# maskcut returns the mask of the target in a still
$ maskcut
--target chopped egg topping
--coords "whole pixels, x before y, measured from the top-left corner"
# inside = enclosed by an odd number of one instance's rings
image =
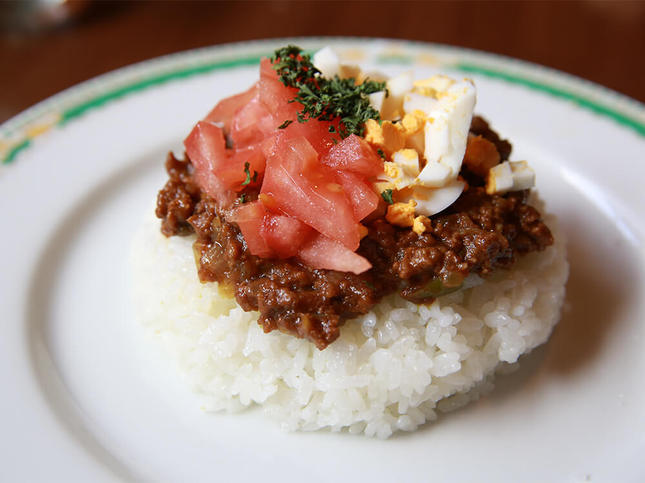
[[[388,207],[386,218],[390,223],[400,226],[412,226],[414,231],[420,234],[426,229],[423,219],[440,212],[456,201],[467,185],[458,178],[468,141],[469,131],[476,99],[476,88],[470,79],[457,80],[441,75],[415,81],[410,71],[386,80],[387,93],[383,91],[370,94],[370,105],[380,113],[381,121],[368,120],[365,125],[365,140],[380,149],[388,160],[384,164],[384,174],[374,186],[378,189],[392,189],[395,203]],[[486,191],[490,194],[526,189],[534,185],[535,174],[525,161],[507,162],[489,168],[487,175]],[[381,74],[364,74],[359,69],[341,64],[337,54],[327,46],[313,56],[314,65],[326,76],[354,77],[360,83],[366,78],[385,80]]]
[[[489,194],[501,194],[510,191],[517,191],[527,189],[533,186],[535,182],[535,174],[526,161],[511,162],[506,161],[493,167],[489,170],[486,182],[486,192]]]
[[[388,206],[387,212],[385,217],[388,222],[395,225],[405,227],[414,225],[415,213],[416,201],[411,200],[406,203],[398,202]]]
[[[417,81],[413,81],[412,74],[408,72],[387,80],[388,97],[372,94],[371,101],[374,108],[379,110],[382,121],[369,120],[366,124],[365,137],[367,141],[383,150],[390,161],[386,162],[382,180],[389,182],[396,191],[396,198],[403,202],[416,201],[415,213],[430,216],[443,210],[457,199],[466,185],[457,179],[465,153],[476,95],[474,85],[470,80],[456,81],[445,76],[437,76]]]

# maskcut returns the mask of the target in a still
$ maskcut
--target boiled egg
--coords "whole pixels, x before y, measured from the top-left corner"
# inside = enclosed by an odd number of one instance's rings
[[[457,180],[466,148],[469,130],[476,98],[475,85],[469,80],[457,81],[445,76],[435,76],[419,81],[412,81],[409,72],[388,80],[387,86],[397,90],[391,101],[388,96],[380,103],[383,120],[396,117],[399,121],[394,125],[401,134],[406,149],[400,150],[400,142],[390,147],[384,136],[376,136],[384,127],[388,128],[391,122],[386,120],[382,122],[379,129],[372,125],[367,140],[379,141],[385,152],[391,154],[391,161],[386,169],[385,179],[398,189],[411,188],[411,194],[405,199],[416,200],[416,213],[430,216],[445,209],[457,199],[465,187],[465,183]],[[413,174],[409,167],[415,164],[418,170]]]
[[[476,90],[472,80],[456,80],[444,75],[438,75],[415,81],[412,72],[405,72],[387,80],[380,74],[368,75],[360,71],[359,67],[342,65],[338,56],[329,46],[313,55],[313,64],[326,76],[355,77],[360,84],[366,77],[385,82],[387,91],[377,92],[369,95],[370,105],[379,112],[381,121],[367,120],[365,127],[365,139],[384,153],[388,159],[384,164],[384,173],[377,184],[397,191],[397,207],[391,209],[390,217],[408,226],[418,218],[415,231],[420,234],[425,227],[416,214],[428,216],[441,212],[457,200],[467,185],[458,178],[466,149],[469,131],[476,99]],[[490,168],[485,189],[490,194],[530,188],[534,183],[535,174],[525,161],[515,162],[508,161]]]
[[[535,182],[535,173],[526,161],[521,161],[513,162],[508,160],[493,167],[489,170],[486,185],[486,192],[489,194],[502,194],[511,191],[517,191],[527,189],[533,186]]]

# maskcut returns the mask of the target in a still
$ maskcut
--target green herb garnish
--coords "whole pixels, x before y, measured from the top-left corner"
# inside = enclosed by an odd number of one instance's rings
[[[293,124],[293,120],[285,120],[279,127],[278,125],[278,129],[284,129],[290,125],[292,122]]]
[[[386,155],[385,154],[381,148],[379,148],[377,149],[377,153],[382,159],[386,159]]]
[[[271,59],[274,68],[277,72],[281,81],[285,86],[298,88],[298,92],[292,102],[300,102],[304,108],[298,113],[297,120],[302,123],[312,119],[323,121],[339,120],[338,132],[343,139],[351,134],[363,135],[365,122],[369,119],[380,120],[379,112],[374,109],[370,104],[368,95],[385,89],[385,83],[368,80],[357,86],[354,78],[341,79],[337,75],[330,79],[322,76],[319,70],[315,68],[309,55],[303,53],[300,47],[289,45],[275,51],[275,55]]]
[[[392,193],[393,190],[391,189],[385,189],[381,194],[382,197],[387,204],[393,204]]]
[[[238,199],[240,204],[246,203],[247,199],[247,195],[246,193],[242,193]]]
[[[246,175],[246,179],[242,182],[242,186],[245,186],[249,184],[253,181],[254,182],[257,180],[258,172],[254,170],[252,177],[250,171],[250,166],[249,162],[245,162],[244,167],[244,171]]]

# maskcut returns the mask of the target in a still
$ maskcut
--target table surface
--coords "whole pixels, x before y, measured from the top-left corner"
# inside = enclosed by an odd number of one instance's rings
[[[517,2],[423,2],[336,1],[138,2],[101,2],[88,0],[66,3],[72,14],[66,24],[37,29],[34,24],[40,17],[24,8],[35,1],[0,2],[0,71],[0,123],[39,101],[65,88],[108,71],[149,58],[193,48],[229,42],[273,37],[338,35],[391,37],[441,43],[489,51],[546,65],[596,82],[645,102],[645,1]]]

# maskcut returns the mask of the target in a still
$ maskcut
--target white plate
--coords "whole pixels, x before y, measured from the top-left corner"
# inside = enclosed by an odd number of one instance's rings
[[[645,231],[645,106],[603,88],[541,67],[477,52],[401,41],[342,39],[299,39],[300,44],[309,49],[332,43],[353,59],[391,73],[414,67],[417,77],[436,70],[473,77],[478,85],[478,110],[515,146],[513,159],[528,159],[538,172],[538,189],[565,226],[569,241],[571,271],[565,315],[548,344],[524,359],[521,370],[500,380],[495,393],[412,434],[400,434],[386,441],[326,432],[286,434],[254,411],[238,415],[204,414],[171,363],[149,343],[133,319],[128,294],[128,254],[131,238],[164,179],[163,162],[167,149],[181,150],[181,140],[218,99],[243,89],[256,78],[258,57],[287,42],[278,40],[221,46],[160,58],[105,75],[61,93],[7,122],[0,130],[0,147],[5,162],[0,173],[0,205],[2,217],[0,380],[4,388],[0,403],[0,481],[107,481],[123,479],[175,481],[247,481],[254,477],[272,481],[323,481],[332,479],[375,481],[642,481],[645,477],[644,303]]]

